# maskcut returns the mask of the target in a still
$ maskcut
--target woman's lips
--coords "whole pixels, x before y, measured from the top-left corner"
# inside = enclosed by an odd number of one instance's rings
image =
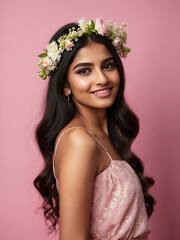
[[[105,97],[109,96],[111,92],[111,88],[109,88],[107,89],[101,90],[92,92],[92,94],[94,94],[96,96],[101,97]]]

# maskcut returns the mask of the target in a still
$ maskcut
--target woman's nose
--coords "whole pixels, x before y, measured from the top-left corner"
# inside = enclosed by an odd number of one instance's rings
[[[109,80],[105,74],[102,69],[97,68],[96,70],[96,74],[95,79],[96,84],[102,84],[103,85],[108,83],[109,81]]]

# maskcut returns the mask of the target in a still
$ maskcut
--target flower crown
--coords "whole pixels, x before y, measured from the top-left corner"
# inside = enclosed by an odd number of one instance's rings
[[[41,58],[41,59],[39,63],[36,65],[40,66],[41,70],[38,75],[45,80],[51,73],[53,71],[57,68],[58,63],[59,63],[61,58],[61,54],[66,50],[68,51],[72,50],[72,48],[78,40],[84,34],[90,35],[93,33],[99,34],[100,35],[105,36],[111,41],[115,48],[117,52],[121,57],[125,58],[130,51],[130,48],[125,47],[124,44],[126,44],[127,37],[127,33],[124,31],[124,27],[126,27],[126,25],[124,22],[122,27],[117,27],[117,24],[113,23],[109,21],[105,21],[100,18],[97,18],[95,23],[91,18],[87,24],[84,18],[83,18],[79,20],[79,27],[76,31],[74,27],[69,29],[69,33],[62,36],[58,39],[58,44],[54,41],[48,44],[47,49],[44,49],[45,52],[37,56]]]

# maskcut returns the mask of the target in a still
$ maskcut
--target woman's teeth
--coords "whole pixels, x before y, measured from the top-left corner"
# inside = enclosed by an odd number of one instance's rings
[[[109,91],[110,91],[110,89],[106,89],[104,90],[103,90],[95,92],[94,93],[98,94],[105,93]]]

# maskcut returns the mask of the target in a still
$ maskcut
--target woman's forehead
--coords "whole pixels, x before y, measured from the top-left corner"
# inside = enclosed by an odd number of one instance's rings
[[[97,60],[101,61],[104,60],[104,59],[112,56],[111,52],[102,44],[100,43],[92,42],[85,46],[78,50],[78,51],[74,59],[73,64],[75,64],[80,61],[81,62],[91,62]]]

